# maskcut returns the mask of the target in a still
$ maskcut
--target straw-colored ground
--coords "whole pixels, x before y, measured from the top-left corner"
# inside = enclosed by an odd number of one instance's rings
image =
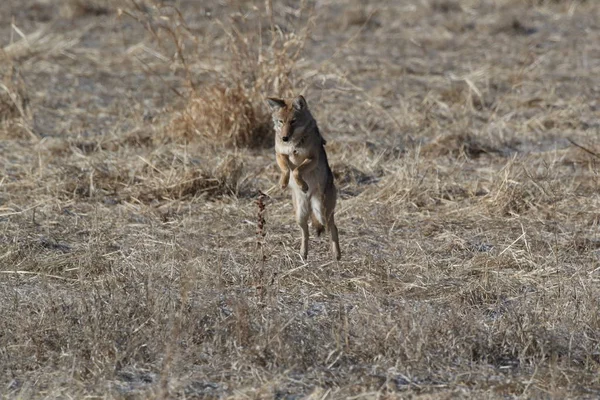
[[[600,102],[600,4],[593,0],[489,0],[337,1],[164,1],[162,8],[148,0],[2,0],[0,12],[0,393],[7,398],[274,398],[278,399],[391,398],[598,398],[600,394]],[[337,212],[343,255],[341,262],[332,262],[326,238],[313,238],[306,264],[298,256],[300,233],[293,220],[290,194],[275,187],[278,179],[265,96],[304,92],[324,134],[339,193]],[[256,202],[263,191],[263,213]]]

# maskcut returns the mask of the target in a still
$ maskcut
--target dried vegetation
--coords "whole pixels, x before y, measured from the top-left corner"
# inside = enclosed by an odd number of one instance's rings
[[[600,6],[592,1],[449,0],[363,3],[355,0],[308,2],[159,1],[0,1],[0,393],[7,398],[310,398],[596,398],[600,393],[600,217],[599,144]],[[279,191],[265,96],[304,92],[323,132],[341,198],[336,214],[344,257],[339,263],[331,262],[326,238],[311,238],[311,259],[301,262],[289,194]]]

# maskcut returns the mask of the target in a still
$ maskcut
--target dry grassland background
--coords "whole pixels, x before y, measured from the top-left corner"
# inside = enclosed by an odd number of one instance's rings
[[[598,398],[600,394],[600,180],[600,3],[594,0],[529,0],[299,1],[2,0],[0,4],[0,391],[6,398],[274,398],[279,399],[400,398]],[[309,260],[304,264],[298,254],[300,233],[294,221],[289,193],[276,188],[278,175],[265,96],[304,93],[324,135],[340,198],[336,213],[344,258],[332,263],[327,238],[311,236]]]

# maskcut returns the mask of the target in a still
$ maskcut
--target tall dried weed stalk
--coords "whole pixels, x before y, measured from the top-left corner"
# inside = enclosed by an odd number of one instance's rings
[[[257,239],[257,248],[261,254],[261,261],[264,263],[266,260],[266,256],[264,252],[264,239],[266,235],[265,226],[266,221],[264,216],[266,208],[265,201],[266,197],[268,196],[261,192],[260,193],[256,201],[258,210],[257,213],[257,233],[256,231]]]

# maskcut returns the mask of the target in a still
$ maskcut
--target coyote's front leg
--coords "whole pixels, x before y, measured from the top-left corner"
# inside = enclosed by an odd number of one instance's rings
[[[289,159],[288,155],[278,153],[276,156],[277,163],[281,170],[282,174],[280,177],[279,184],[282,190],[283,189],[287,188],[289,181],[290,176]]]
[[[318,165],[318,159],[315,157],[307,157],[293,172],[294,178],[297,184],[305,194],[309,188],[307,184],[302,177],[303,174],[312,170]]]

